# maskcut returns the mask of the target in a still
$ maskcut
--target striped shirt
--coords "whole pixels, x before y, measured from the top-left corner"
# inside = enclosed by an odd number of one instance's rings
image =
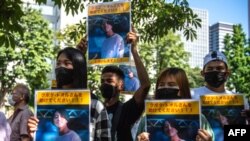
[[[91,99],[91,116],[90,131],[91,135],[90,136],[90,141],[111,141],[111,124],[108,118],[108,115],[106,110],[103,104],[99,101],[95,99]]]

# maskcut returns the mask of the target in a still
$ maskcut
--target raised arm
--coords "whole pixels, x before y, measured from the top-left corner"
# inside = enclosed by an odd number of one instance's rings
[[[88,46],[87,39],[87,35],[85,35],[81,40],[76,47],[77,49],[81,50],[84,56],[86,55],[87,49],[87,44]]]
[[[129,32],[127,35],[127,42],[131,43],[131,50],[134,60],[138,74],[139,82],[140,80],[140,85],[139,89],[135,92],[134,97],[137,104],[144,104],[144,101],[149,91],[150,87],[150,83],[148,74],[145,67],[144,66],[139,56],[137,48],[138,37],[134,29],[135,28],[132,28],[132,32]]]

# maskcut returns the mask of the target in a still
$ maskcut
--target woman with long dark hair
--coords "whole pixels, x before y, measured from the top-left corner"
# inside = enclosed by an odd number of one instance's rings
[[[58,53],[57,58],[56,69],[55,67],[56,76],[57,88],[60,89],[86,89],[87,87],[87,67],[85,58],[83,54],[80,50],[70,47],[68,47],[63,49]],[[102,103],[92,97],[91,98],[91,112],[90,133],[90,141],[97,141],[101,140],[110,141],[111,139],[111,133],[110,124],[108,118],[107,112]],[[28,124],[31,135],[37,130],[38,119],[34,117],[33,117],[29,119]]]

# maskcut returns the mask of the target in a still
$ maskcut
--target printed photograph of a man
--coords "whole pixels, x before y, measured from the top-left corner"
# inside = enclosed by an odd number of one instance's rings
[[[110,14],[94,16],[90,16],[88,19],[88,38],[89,60],[97,59],[101,59],[120,58],[129,57],[129,46],[126,42],[126,35],[129,31],[130,27],[130,18],[128,13],[123,13],[125,14]]]

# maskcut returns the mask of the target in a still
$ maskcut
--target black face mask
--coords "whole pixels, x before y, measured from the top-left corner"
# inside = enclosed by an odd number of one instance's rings
[[[117,93],[117,87],[114,86],[109,84],[103,83],[100,88],[102,96],[106,99],[110,99],[116,95]]]
[[[179,89],[171,88],[163,88],[161,89],[157,89],[156,91],[156,95],[155,99],[179,99],[182,97],[178,96]]]
[[[211,86],[217,88],[221,86],[226,80],[226,72],[223,72],[213,71],[211,72],[207,72],[203,75],[205,75],[205,81]]]
[[[58,67],[60,68],[56,68],[55,72],[56,74],[57,88],[62,88],[62,86],[67,85],[73,83],[73,69],[69,69],[62,67]]]

